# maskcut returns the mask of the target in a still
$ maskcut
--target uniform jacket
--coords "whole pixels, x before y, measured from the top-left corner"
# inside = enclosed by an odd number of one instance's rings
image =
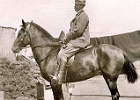
[[[90,44],[90,40],[89,27],[89,20],[88,15],[83,11],[85,10],[83,10],[79,11],[76,15],[76,16],[70,23],[70,28],[69,33],[66,34],[66,37],[70,43],[72,43],[74,47],[78,47],[83,48],[89,45]]]

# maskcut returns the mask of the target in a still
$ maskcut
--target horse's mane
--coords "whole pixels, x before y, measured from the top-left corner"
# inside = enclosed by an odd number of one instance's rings
[[[57,38],[53,38],[55,37],[51,36],[49,32],[48,32],[43,28],[39,25],[33,22],[31,22],[31,26],[32,25],[42,32],[43,35],[48,38],[52,40],[56,41],[60,40]]]

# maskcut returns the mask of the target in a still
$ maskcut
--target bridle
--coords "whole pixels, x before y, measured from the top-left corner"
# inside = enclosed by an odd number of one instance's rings
[[[26,45],[25,43],[25,39],[28,34],[28,38],[27,39],[29,40],[26,41],[29,45],[30,43],[30,38],[29,34],[26,33],[29,33],[26,29],[22,27],[21,29],[22,29],[26,32],[22,33],[23,35],[24,36],[20,39],[20,43],[18,43],[23,45],[23,47],[26,47],[27,43]]]
[[[22,28],[25,32],[24,31],[24,36],[23,37],[20,41],[23,45],[27,45],[25,44],[24,44],[26,36],[27,34],[28,36],[28,43],[32,44],[31,43],[31,41],[30,32],[26,29],[22,27]],[[29,46],[33,49],[31,50],[35,50],[37,48],[41,48],[52,47],[56,47],[56,44],[47,43],[44,45],[36,45],[31,47],[31,45]],[[56,52],[62,47],[60,45],[57,49],[52,52],[50,50],[50,53],[41,59],[37,59],[37,62],[40,62],[44,60],[48,57],[55,53]],[[57,44],[57,46],[58,46],[58,45]]]

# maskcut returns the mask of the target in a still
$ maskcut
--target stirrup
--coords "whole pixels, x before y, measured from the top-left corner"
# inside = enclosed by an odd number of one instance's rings
[[[60,75],[58,74],[53,76],[53,80],[59,80],[60,79]]]
[[[53,80],[59,84],[60,85],[62,85],[63,82],[60,81],[60,76],[53,76]]]

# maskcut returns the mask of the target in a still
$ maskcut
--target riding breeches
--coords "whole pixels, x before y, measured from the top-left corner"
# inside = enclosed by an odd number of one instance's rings
[[[80,49],[79,47],[74,47],[73,44],[69,43],[67,43],[65,47],[61,47],[61,48],[58,54],[58,62],[59,64],[63,62],[67,62],[68,59],[77,53]]]

